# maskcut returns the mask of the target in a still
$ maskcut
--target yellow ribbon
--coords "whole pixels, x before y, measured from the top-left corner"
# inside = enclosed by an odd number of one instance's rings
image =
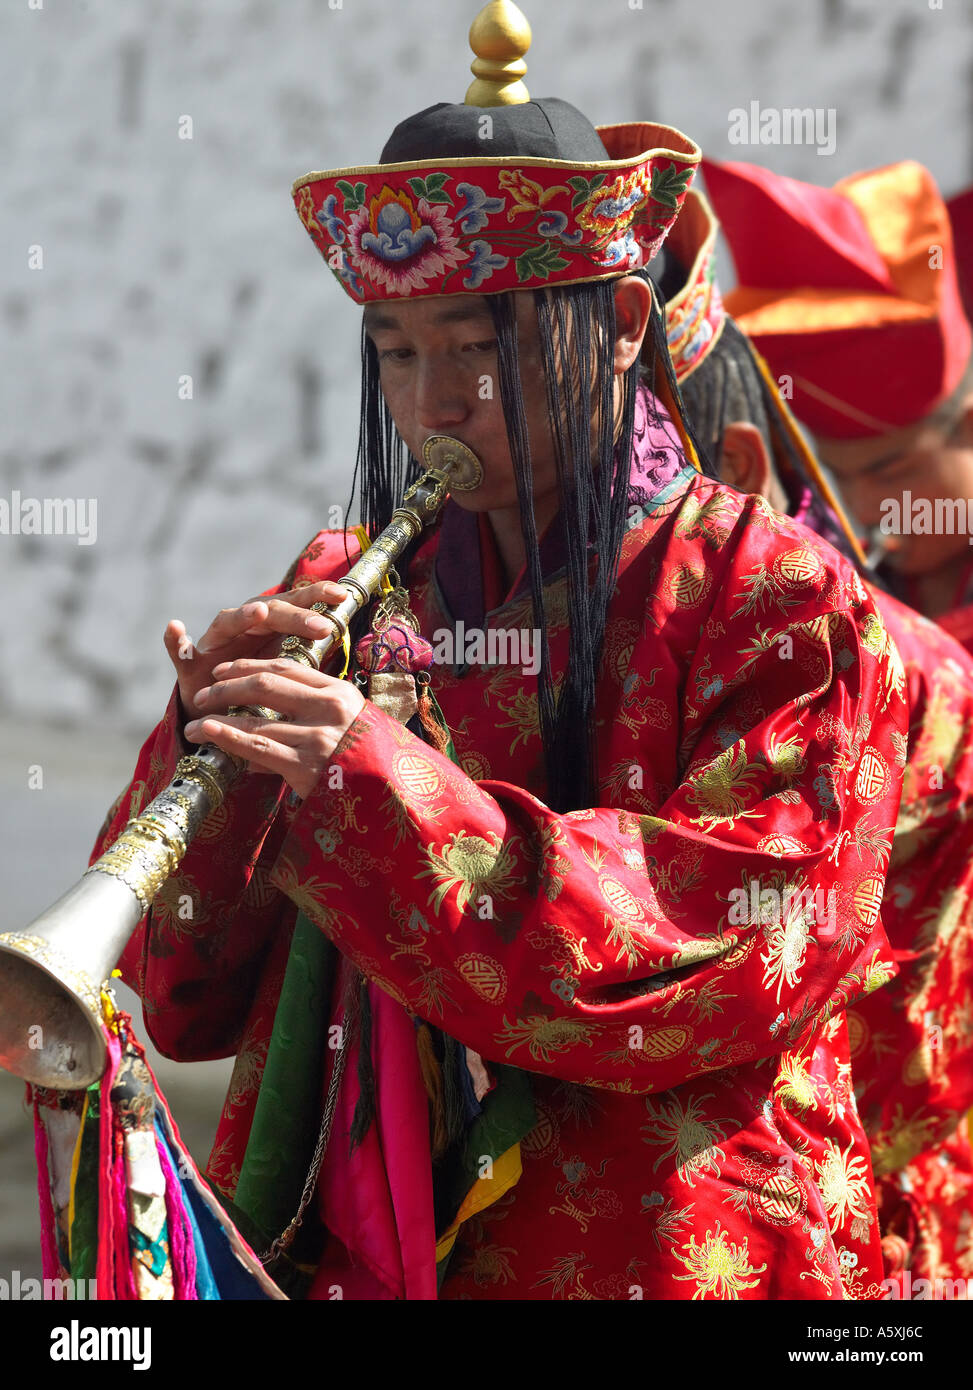
[[[498,1157],[493,1164],[491,1177],[478,1179],[463,1201],[452,1224],[436,1243],[436,1264],[440,1263],[451,1250],[454,1244],[460,1227],[465,1221],[496,1202],[519,1181],[522,1174],[522,1165],[519,1141]]]

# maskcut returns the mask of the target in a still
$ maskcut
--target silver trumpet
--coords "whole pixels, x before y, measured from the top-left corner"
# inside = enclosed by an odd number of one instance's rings
[[[174,780],[128,825],[112,845],[54,905],[20,932],[0,933],[0,1066],[37,1086],[78,1090],[100,1079],[105,1066],[102,990],[122,951],[165,881],[174,873],[203,822],[220,805],[245,762],[208,743],[178,762]],[[332,620],[333,629],[314,643],[295,636],[285,637],[280,654],[316,668],[333,656],[347,636],[351,619],[370,602],[406,547],[437,517],[450,491],[473,491],[483,479],[477,455],[457,440],[440,434],[427,440],[421,452],[425,471],[406,492],[389,523],[339,583],[349,596],[337,605],[315,604],[313,610]],[[283,716],[263,708],[235,707],[231,714],[253,714],[276,720]]]

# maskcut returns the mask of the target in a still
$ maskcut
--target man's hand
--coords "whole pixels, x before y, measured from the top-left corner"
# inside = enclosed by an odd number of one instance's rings
[[[251,771],[280,774],[303,799],[311,792],[341,739],[366,703],[354,684],[322,673],[285,658],[265,660],[242,658],[215,666],[211,672],[217,683],[195,691],[196,710],[208,716],[186,725],[185,737],[192,742],[213,743],[248,762]],[[221,713],[232,706],[261,705],[285,716],[282,723],[250,716],[228,716]]]
[[[197,644],[192,643],[182,622],[177,619],[170,621],[164,633],[164,643],[175,668],[184,719],[192,719],[197,712],[195,698],[198,692],[211,684],[215,665],[242,658],[268,659],[278,656],[282,635],[293,634],[318,641],[332,627],[326,619],[306,611],[315,603],[335,604],[347,596],[346,591],[332,581],[322,581],[269,598],[256,598],[237,608],[221,610]]]

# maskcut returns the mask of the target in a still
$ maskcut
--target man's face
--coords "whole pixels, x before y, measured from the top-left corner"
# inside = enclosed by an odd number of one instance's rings
[[[500,396],[496,335],[492,317],[483,296],[465,295],[366,306],[364,313],[365,328],[377,351],[382,391],[398,431],[414,456],[421,459],[422,444],[434,433],[456,437],[476,453],[483,467],[483,483],[472,492],[457,493],[454,500],[466,509],[478,512],[516,507],[518,498]],[[548,414],[546,389],[533,295],[525,293],[515,295],[519,337],[520,368],[531,453],[535,503],[556,494],[556,461]]]
[[[869,439],[852,441],[817,440],[819,457],[834,474],[851,511],[864,526],[874,527],[891,514],[888,503],[893,498],[905,515],[911,511],[902,495],[910,492],[912,503],[927,498],[933,505],[933,520],[936,500],[963,498],[973,505],[973,398],[969,398],[945,425],[934,416],[914,426]],[[947,561],[971,552],[969,533],[882,535],[887,563],[903,575],[919,575],[942,567]]]

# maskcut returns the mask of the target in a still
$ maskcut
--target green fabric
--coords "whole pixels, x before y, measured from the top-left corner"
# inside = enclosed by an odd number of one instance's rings
[[[448,1208],[453,1214],[442,1229],[448,1228],[468,1193],[480,1179],[482,1160],[486,1157],[495,1160],[526,1136],[537,1124],[537,1115],[529,1075],[520,1068],[492,1063],[491,1070],[496,1079],[496,1087],[484,1098],[481,1114],[474,1119],[463,1144],[448,1169],[438,1176],[436,1184],[442,1184],[448,1195]],[[437,1276],[440,1287],[452,1254],[452,1249],[437,1265]]]
[[[323,933],[299,910],[248,1141],[232,1204],[234,1218],[249,1241],[262,1249],[283,1232],[297,1212],[317,1140],[322,1112],[323,1063],[327,1050],[331,995],[338,953]],[[315,1225],[316,1211],[312,1204],[289,1255],[299,1262],[302,1239]]]
[[[88,1104],[80,1137],[81,1149],[74,1190],[74,1216],[71,1228],[71,1277],[77,1287],[79,1281],[96,1279],[97,1270],[99,1190],[99,1150],[100,1083],[94,1083],[87,1091]]]

